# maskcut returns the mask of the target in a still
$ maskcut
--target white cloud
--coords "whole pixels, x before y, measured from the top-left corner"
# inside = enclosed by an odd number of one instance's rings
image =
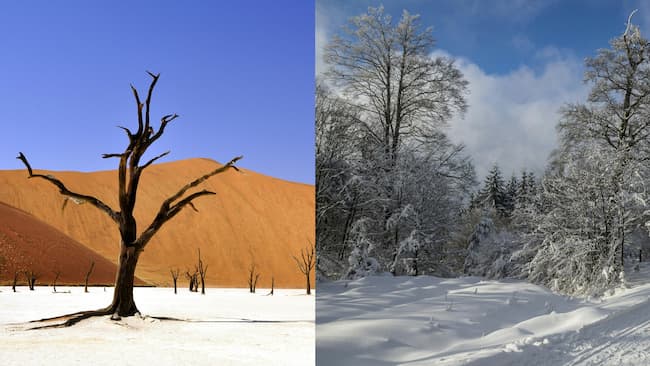
[[[470,95],[468,97],[469,109],[464,118],[457,117],[450,122],[449,135],[456,143],[464,143],[476,166],[477,174],[480,179],[484,176],[494,163],[498,163],[504,175],[517,174],[523,169],[533,170],[537,173],[542,173],[549,154],[556,146],[557,140],[555,127],[559,118],[559,109],[566,103],[584,101],[589,87],[582,83],[583,73],[581,62],[572,57],[559,58],[559,51],[548,48],[545,53],[551,55],[538,73],[524,65],[504,75],[489,75],[477,65],[465,59],[459,59],[457,64],[469,82]]]
[[[338,30],[336,25],[332,24],[343,19],[347,19],[349,16],[345,15],[340,9],[334,8],[327,8],[321,1],[317,1],[316,4],[315,31],[315,71],[316,75],[320,75],[326,70],[327,66],[324,60],[324,48],[330,40],[332,33]]]
[[[316,10],[315,31],[315,66],[316,76],[322,73],[324,69],[323,49],[328,40],[327,33],[327,26],[326,17],[324,12]]]
[[[535,60],[534,68],[522,66],[506,74],[488,74],[470,60],[458,59],[457,65],[470,83],[468,99],[469,109],[464,119],[456,118],[450,122],[449,135],[455,142],[465,144],[467,151],[472,157],[480,180],[496,161],[499,165],[506,176],[514,173],[518,175],[522,169],[534,170],[538,174],[542,173],[549,154],[557,143],[555,127],[558,121],[560,107],[567,103],[584,101],[589,88],[583,83],[583,64],[570,50],[551,47],[539,47],[523,34],[513,35],[512,44],[519,52],[532,53]],[[511,23],[526,22],[535,16],[556,0],[534,4],[525,0],[490,2],[489,6],[479,0],[459,1],[459,9],[464,13],[498,16]],[[325,6],[325,1],[316,1],[316,75],[322,74],[326,66],[323,60],[323,49],[334,30],[335,25],[348,17],[342,10]],[[443,50],[433,54],[445,54]]]

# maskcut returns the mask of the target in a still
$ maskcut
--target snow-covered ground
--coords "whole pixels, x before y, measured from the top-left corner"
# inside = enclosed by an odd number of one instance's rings
[[[21,286],[15,294],[10,287],[0,287],[0,365],[132,365],[162,366],[167,365],[309,365],[314,363],[314,296],[305,296],[303,290],[291,290],[275,289],[275,296],[265,296],[269,290],[259,288],[256,294],[250,294],[247,289],[206,289],[206,295],[191,293],[183,287],[176,296],[170,288],[135,288],[135,301],[145,318],[130,317],[116,323],[107,317],[90,318],[68,328],[27,330],[27,321],[104,307],[111,302],[113,288],[90,288],[90,293],[83,293],[83,287],[57,287],[57,291],[70,291],[70,293],[53,293],[51,287],[38,287],[32,292]],[[162,321],[145,316],[182,318],[189,321]]]
[[[646,266],[634,279],[634,286],[601,299],[580,300],[557,295],[542,287],[522,281],[506,280],[496,281],[473,277],[446,279],[431,277],[370,277],[358,280],[320,283],[317,299],[316,350],[317,365],[534,365],[650,365],[650,297],[649,270]]]

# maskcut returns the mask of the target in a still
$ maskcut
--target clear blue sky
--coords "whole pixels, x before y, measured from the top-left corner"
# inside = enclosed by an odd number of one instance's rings
[[[15,157],[19,151],[24,151],[34,168],[90,171],[116,168],[116,159],[102,159],[100,154],[122,152],[128,139],[116,125],[137,126],[135,104],[129,86],[132,82],[145,95],[150,80],[145,70],[161,74],[152,102],[152,119],[157,123],[163,114],[179,113],[180,117],[169,125],[164,136],[150,148],[149,157],[171,149],[171,153],[162,162],[202,156],[224,162],[237,155],[245,155],[239,166],[283,179],[314,184],[314,3],[310,1],[258,1],[9,1],[0,3],[0,113],[2,117],[2,141],[0,145],[0,169],[19,169],[23,167]]]
[[[507,176],[525,169],[542,173],[549,153],[557,145],[555,129],[559,116],[557,112],[565,103],[583,102],[590,87],[583,83],[584,59],[596,55],[598,49],[607,47],[611,39],[622,34],[629,14],[634,9],[640,9],[633,19],[646,38],[650,37],[650,3],[641,1],[583,0],[439,0],[435,1],[421,0],[316,0],[317,73],[326,67],[321,57],[322,48],[333,34],[338,32],[348,18],[365,12],[369,6],[376,7],[383,4],[387,13],[397,21],[405,8],[412,14],[420,14],[422,26],[432,26],[438,52],[452,56],[470,84],[469,110],[464,119],[456,118],[450,122],[449,133],[455,142],[464,143],[476,166],[479,180],[496,161]]]

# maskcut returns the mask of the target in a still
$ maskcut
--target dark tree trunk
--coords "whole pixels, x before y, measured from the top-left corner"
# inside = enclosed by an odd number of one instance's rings
[[[18,274],[17,270],[14,274],[13,282],[12,284],[12,288],[13,292],[16,292],[16,287],[18,278]]]
[[[84,292],[87,293],[88,293],[88,284],[89,278],[94,268],[94,260],[91,264],[90,268],[85,277],[85,285]]]
[[[60,276],[61,272],[59,271],[55,271],[55,278],[53,282],[53,288],[54,292],[57,292],[56,287],[56,283],[58,279]]]
[[[271,288],[270,295],[273,295],[274,293],[274,277],[272,276]]]
[[[174,288],[174,294],[177,294],[177,282],[180,271],[181,270],[177,268],[175,269],[170,269],[170,273],[172,277]]]
[[[113,315],[111,319],[118,319],[121,317],[132,316],[139,312],[135,304],[133,296],[134,279],[134,275],[140,253],[135,247],[126,245],[122,242],[120,253],[113,300],[110,306],[108,307]]]
[[[310,277],[308,272],[306,275],[306,294],[309,295],[311,294],[311,290]]]

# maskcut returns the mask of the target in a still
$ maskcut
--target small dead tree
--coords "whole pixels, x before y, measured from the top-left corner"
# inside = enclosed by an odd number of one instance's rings
[[[133,316],[139,312],[133,298],[133,291],[135,272],[139,257],[155,234],[170,220],[188,206],[197,211],[193,201],[199,197],[216,194],[205,189],[185,195],[188,191],[214,176],[232,169],[238,170],[235,163],[243,157],[235,157],[227,163],[203,175],[181,187],[177,192],[162,202],[158,211],[150,224],[139,231],[134,212],[138,189],[142,173],[157,160],[167,155],[169,151],[162,153],[143,163],[141,161],[148,148],[163,135],[168,124],[178,118],[177,113],[162,116],[157,132],[150,122],[150,104],[153,91],[160,75],[148,72],[152,79],[148,91],[146,99],[143,104],[135,87],[131,86],[137,109],[137,130],[133,131],[126,127],[119,126],[127,135],[128,143],[123,152],[103,154],[103,158],[115,158],[119,159],[118,170],[118,195],[119,209],[115,209],[96,197],[72,191],[66,187],[62,181],[51,175],[34,173],[25,155],[21,151],[17,158],[22,161],[28,172],[28,177],[43,179],[56,186],[65,198],[63,208],[70,199],[76,203],[88,203],[105,213],[117,225],[120,235],[119,253],[113,300],[106,308],[92,311],[85,311],[45,320],[66,319],[65,322],[55,326],[69,326],[89,317],[112,314],[111,319],[118,320],[125,316]]]
[[[200,277],[201,285],[201,294],[205,295],[205,278],[207,271],[208,266],[204,264],[201,258],[200,247],[198,250],[198,263],[197,270]]]
[[[28,285],[30,291],[34,291],[35,284],[39,276],[38,275],[34,270],[29,270],[24,272]]]
[[[250,266],[248,271],[249,275],[248,278],[249,289],[250,293],[255,293],[256,289],[256,286],[259,279],[260,275],[257,271],[256,265],[253,261]]]
[[[94,268],[95,263],[94,260],[91,264],[89,269],[85,277],[85,287],[84,292],[87,293],[88,293],[88,284],[89,278]]]
[[[19,273],[20,272],[16,271],[15,270],[12,284],[12,288],[13,292],[16,292],[16,287],[18,279]]]
[[[174,294],[177,294],[177,282],[180,270],[177,268],[175,269],[170,269],[170,272],[173,280],[174,290]]]
[[[56,270],[52,272],[55,274],[55,277],[53,281],[53,290],[55,293],[57,292],[56,287],[56,283],[59,277],[60,277],[61,272],[60,270]]]
[[[187,270],[185,274],[189,281],[189,291],[192,292],[198,292],[198,270],[195,269],[191,274],[189,270]]]
[[[315,250],[313,245],[311,245],[306,248],[301,249],[300,258],[293,256],[301,273],[303,273],[306,277],[306,294],[309,295],[311,294],[311,287],[310,274],[315,264]]]
[[[269,295],[273,296],[274,294],[274,276],[272,276],[271,287],[271,289]]]

